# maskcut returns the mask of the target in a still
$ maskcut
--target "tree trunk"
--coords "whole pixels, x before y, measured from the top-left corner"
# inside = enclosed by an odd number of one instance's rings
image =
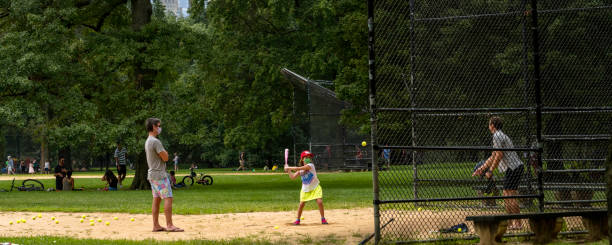
[[[151,21],[152,10],[152,6],[150,0],[131,0],[132,14],[132,29],[135,31],[140,31],[140,29]]]
[[[149,181],[147,180],[148,166],[146,158],[146,154],[144,150],[139,153],[139,154],[136,161],[135,166],[136,169],[134,179],[130,188],[133,189],[138,189],[143,190],[150,189],[151,187]]]
[[[132,29],[136,32],[140,31],[142,27],[150,23],[151,22],[152,8],[150,0],[131,0],[132,8]],[[130,189],[150,189],[150,184],[147,179],[148,166],[144,149],[139,154],[136,161],[136,165],[135,176]],[[154,79],[156,72],[152,70],[142,68],[142,61],[136,61],[134,81],[137,87],[144,90],[152,89],[154,83]],[[142,120],[141,122],[137,122],[138,126],[142,127]]]
[[[44,167],[45,162],[49,161],[48,160],[48,151],[47,140],[45,136],[43,136],[41,142],[41,148],[40,165]]]

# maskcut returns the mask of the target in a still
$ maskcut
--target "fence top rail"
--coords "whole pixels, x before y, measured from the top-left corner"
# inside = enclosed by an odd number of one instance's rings
[[[374,145],[374,150],[387,149],[400,149],[423,150],[456,150],[460,151],[467,150],[490,151],[532,151],[530,152],[537,151],[541,151],[541,148],[520,147],[508,148],[496,148],[488,146],[390,146]]]

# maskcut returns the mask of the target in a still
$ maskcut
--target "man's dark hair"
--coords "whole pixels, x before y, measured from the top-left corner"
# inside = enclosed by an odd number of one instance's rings
[[[153,127],[161,122],[161,120],[157,118],[148,118],[145,122],[145,126],[147,130],[147,132],[149,132],[153,131]]]
[[[70,178],[71,178],[72,174],[72,171],[68,171],[67,173],[67,177]]]
[[[502,130],[503,126],[502,119],[496,116],[495,116],[490,118],[489,123],[493,125],[493,127],[497,130]]]
[[[174,176],[175,174],[175,172],[174,171],[170,171],[170,175]]]

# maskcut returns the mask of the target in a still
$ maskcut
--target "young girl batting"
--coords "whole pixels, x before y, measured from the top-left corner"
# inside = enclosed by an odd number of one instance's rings
[[[306,202],[315,199],[318,205],[321,217],[321,224],[328,224],[324,216],[324,210],[322,198],[322,189],[320,185],[314,165],[312,161],[313,154],[308,151],[302,151],[299,163],[300,167],[290,167],[286,166],[285,170],[289,175],[291,179],[295,179],[299,175],[302,181],[302,188],[300,194],[300,203],[298,208],[297,219],[293,224],[298,226],[300,223],[302,212]]]

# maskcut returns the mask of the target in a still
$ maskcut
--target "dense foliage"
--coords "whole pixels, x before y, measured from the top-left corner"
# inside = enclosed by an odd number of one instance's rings
[[[108,156],[118,140],[123,141],[134,159],[141,150],[145,137],[143,122],[148,117],[161,117],[164,130],[161,137],[170,152],[178,152],[187,160],[225,166],[237,162],[238,151],[248,151],[254,159],[270,158],[290,143],[291,123],[301,118],[292,118],[292,86],[280,76],[280,68],[287,67],[314,78],[335,81],[335,89],[342,97],[356,105],[353,113],[347,113],[347,117],[358,118],[353,125],[365,125],[367,66],[365,2],[351,0],[329,1],[298,1],[228,0],[210,2],[206,8],[202,7],[204,1],[191,1],[190,18],[180,19],[166,15],[160,1],[124,0],[107,1],[93,0],[0,0],[0,134],[4,135],[11,130],[16,130],[51,150],[72,149],[72,155],[87,162],[98,156]]]

